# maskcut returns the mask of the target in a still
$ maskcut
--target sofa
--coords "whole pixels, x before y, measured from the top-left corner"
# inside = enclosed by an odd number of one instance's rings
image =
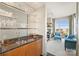
[[[75,35],[70,34],[70,35],[65,38],[65,51],[67,49],[71,49],[75,50],[76,48],[76,43],[77,41]]]

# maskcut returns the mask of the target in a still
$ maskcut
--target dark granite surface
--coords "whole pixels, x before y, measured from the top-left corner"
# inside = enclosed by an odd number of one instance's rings
[[[15,40],[14,39],[15,42],[11,44],[12,43],[7,44],[3,44],[0,48],[0,54],[7,52],[14,49],[22,46],[27,44],[31,44],[30,43],[42,38],[42,36],[38,35],[39,36],[34,35],[34,37],[28,38],[28,39],[24,37],[21,37],[20,41],[18,38]],[[24,40],[24,38],[25,38],[25,39]],[[17,41],[17,39],[18,39],[18,40]]]

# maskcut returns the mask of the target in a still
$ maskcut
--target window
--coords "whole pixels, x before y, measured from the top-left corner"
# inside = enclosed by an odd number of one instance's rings
[[[69,22],[68,18],[62,18],[60,19],[56,19],[55,22],[55,32],[58,31],[62,34],[62,36],[70,34],[69,33]]]

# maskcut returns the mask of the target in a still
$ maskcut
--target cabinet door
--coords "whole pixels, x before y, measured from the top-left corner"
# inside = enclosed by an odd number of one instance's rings
[[[25,52],[26,56],[40,56],[42,52],[40,51],[42,51],[41,46],[41,40],[37,40],[37,41],[30,43],[24,46],[25,48]]]
[[[35,56],[36,55],[35,52],[36,54],[34,43],[35,45],[35,42],[31,42],[33,43],[30,43],[24,46],[25,48],[25,55],[28,56]]]
[[[18,47],[20,48],[17,48],[8,52],[7,52],[2,55],[7,56],[24,56],[25,54],[25,53],[22,47]]]
[[[1,57],[3,54],[0,54]]]
[[[36,55],[39,56],[42,54],[42,42],[43,41],[39,40],[37,41],[36,42]]]

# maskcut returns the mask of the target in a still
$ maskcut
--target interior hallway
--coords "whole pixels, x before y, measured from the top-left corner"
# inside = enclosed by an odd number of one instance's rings
[[[71,56],[75,56],[76,55],[76,51],[75,50],[71,50],[67,49],[65,52],[64,47],[64,39],[61,40],[63,41],[58,41],[54,40],[51,38],[52,39],[48,41],[47,46],[47,52],[56,56],[68,56],[66,55]]]

